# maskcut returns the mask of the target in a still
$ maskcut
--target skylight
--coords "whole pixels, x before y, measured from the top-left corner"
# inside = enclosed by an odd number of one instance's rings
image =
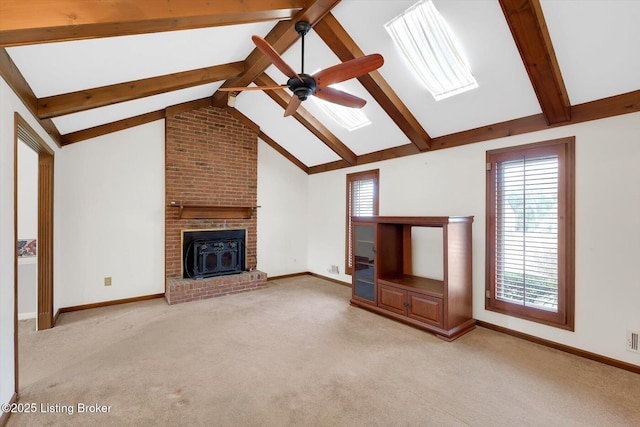
[[[351,108],[324,101],[316,97],[312,98],[321,109],[338,124],[349,131],[353,131],[366,126],[371,123],[361,109]]]
[[[333,120],[342,127],[350,131],[356,130],[371,124],[371,122],[364,113],[362,109],[352,108],[347,107],[337,104],[325,101],[317,97],[311,97],[315,103],[326,114]],[[343,90],[340,84],[334,84],[329,86],[339,90]],[[318,69],[314,74],[318,72]]]
[[[422,0],[385,25],[385,28],[418,76],[437,101],[478,87],[477,83],[454,43],[450,30],[443,18],[436,9],[431,0]]]

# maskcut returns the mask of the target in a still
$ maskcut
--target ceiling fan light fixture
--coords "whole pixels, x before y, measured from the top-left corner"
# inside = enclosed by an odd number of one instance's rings
[[[234,108],[235,108],[235,106],[237,94],[236,92],[229,92],[227,103],[228,106]]]
[[[420,79],[437,101],[478,87],[477,83],[454,41],[452,33],[444,19],[437,10],[431,0],[421,0],[398,16],[385,24],[385,28],[404,57]]]

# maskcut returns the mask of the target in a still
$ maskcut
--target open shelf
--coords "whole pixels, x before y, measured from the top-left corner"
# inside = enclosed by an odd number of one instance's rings
[[[432,332],[442,339],[450,341],[473,329],[475,324],[472,314],[472,216],[402,217],[386,217],[382,216],[354,217],[352,219],[352,264],[354,268],[352,279],[353,286],[351,304]],[[434,259],[441,263],[442,275],[437,274],[435,268],[425,269],[426,264]],[[428,251],[423,250],[425,241],[429,244]],[[442,280],[425,277],[432,274]],[[422,228],[413,233],[412,227]]]
[[[193,205],[186,205],[173,203],[168,206],[174,208],[179,208],[179,219],[250,219],[253,212],[257,207],[245,206],[215,206]]]
[[[374,266],[374,262],[372,261],[356,261],[355,264],[357,265],[361,265],[373,267]]]

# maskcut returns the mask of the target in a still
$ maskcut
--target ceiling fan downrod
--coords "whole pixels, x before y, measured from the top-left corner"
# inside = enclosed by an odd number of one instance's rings
[[[301,58],[301,71],[297,78],[291,77],[287,83],[290,89],[300,101],[304,101],[316,91],[316,84],[313,77],[304,73],[305,43],[305,35],[310,31],[311,26],[308,22],[300,21],[295,24],[295,29],[301,38],[302,47]]]
[[[301,37],[302,48],[301,63],[301,73],[304,74],[304,65],[305,43],[305,35],[311,30],[311,26],[308,22],[300,21],[295,24],[295,29]]]

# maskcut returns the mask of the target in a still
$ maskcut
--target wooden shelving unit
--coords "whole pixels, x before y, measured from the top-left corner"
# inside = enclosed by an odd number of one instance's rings
[[[472,318],[472,249],[471,245],[473,216],[460,217],[353,217],[352,243],[354,272],[351,304],[435,333],[439,337],[450,341],[473,329],[476,321]],[[412,258],[411,227],[426,227],[441,228],[443,235],[443,280],[413,275],[413,263],[421,262]]]

